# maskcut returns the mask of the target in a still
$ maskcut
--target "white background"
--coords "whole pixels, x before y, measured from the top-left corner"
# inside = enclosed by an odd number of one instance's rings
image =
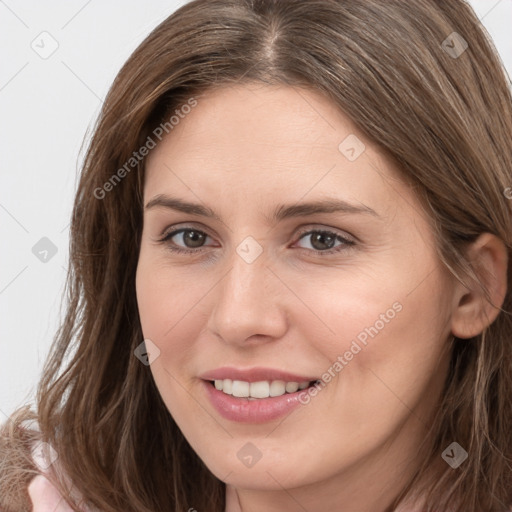
[[[0,0],[0,233],[2,244],[0,271],[0,424],[22,403],[32,402],[40,372],[62,314],[60,307],[68,258],[68,228],[79,165],[83,155],[80,148],[87,131],[91,129],[107,91],[120,68],[132,52],[154,27],[185,2],[157,0],[151,2],[82,0],[66,1]],[[471,4],[493,39],[509,73],[512,77],[512,38],[510,31],[512,16],[512,0],[471,0]],[[58,252],[44,263],[32,253],[33,246],[43,237],[49,238]],[[47,31],[59,46],[46,60],[42,58],[31,48],[45,38],[45,49],[51,48],[52,40],[40,33]]]

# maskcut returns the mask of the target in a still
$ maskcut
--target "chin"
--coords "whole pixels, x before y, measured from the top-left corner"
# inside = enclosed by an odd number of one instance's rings
[[[322,465],[320,460],[316,470],[304,468],[304,460],[297,461],[293,456],[288,457],[287,453],[276,453],[272,456],[262,454],[260,459],[252,461],[248,459],[244,462],[245,453],[250,453],[251,449],[241,450],[251,441],[241,441],[229,440],[235,449],[231,451],[222,449],[217,453],[211,453],[207,455],[201,454],[201,458],[210,471],[220,480],[230,485],[240,488],[258,490],[280,490],[284,488],[294,488],[310,484],[317,480]]]

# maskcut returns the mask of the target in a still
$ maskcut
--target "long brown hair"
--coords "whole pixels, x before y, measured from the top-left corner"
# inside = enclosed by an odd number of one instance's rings
[[[21,419],[38,419],[42,440],[52,444],[59,456],[58,462],[85,499],[103,512],[182,512],[192,507],[200,511],[223,512],[225,484],[212,475],[186,441],[162,401],[149,369],[132,354],[143,338],[137,310],[135,278],[142,227],[142,193],[144,160],[125,166],[161,123],[192,98],[200,103],[202,93],[219,85],[259,81],[313,89],[329,97],[396,165],[406,179],[413,183],[431,218],[441,260],[459,280],[466,282],[475,275],[464,254],[468,244],[483,232],[493,233],[505,242],[512,262],[512,100],[506,74],[492,43],[471,8],[461,0],[194,0],[179,9],[154,29],[123,66],[107,95],[86,155],[72,214],[66,317],[54,341],[37,393],[37,413],[21,407],[2,428],[0,468],[0,508],[9,511],[29,510],[26,484],[36,473],[26,454],[30,439],[19,426]],[[512,275],[509,262],[506,297],[499,316],[486,330],[470,340],[453,340],[451,366],[434,426],[427,457],[393,506],[421,487],[428,495],[427,510],[503,511],[512,505]],[[456,471],[447,465],[433,480],[426,477],[429,469],[454,439],[471,455]],[[63,481],[56,482],[64,493]]]

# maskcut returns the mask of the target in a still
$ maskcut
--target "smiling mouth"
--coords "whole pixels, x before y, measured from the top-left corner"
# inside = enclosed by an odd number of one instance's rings
[[[245,398],[249,400],[256,400],[281,396],[294,393],[298,391],[304,390],[320,382],[319,380],[296,382],[288,382],[280,380],[251,382],[239,380],[225,379],[220,380],[213,380],[207,381],[219,391],[236,398]]]

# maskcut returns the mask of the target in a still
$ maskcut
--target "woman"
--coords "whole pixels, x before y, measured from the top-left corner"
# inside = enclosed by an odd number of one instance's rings
[[[86,158],[73,211],[68,314],[55,342],[38,390],[37,415],[23,407],[3,426],[2,510],[54,510],[247,512],[252,511],[508,511],[512,505],[511,437],[512,429],[512,303],[510,261],[512,242],[512,99],[500,60],[470,7],[462,1],[340,0],[197,0],[186,4],[157,27],[130,57],[109,91]]]

